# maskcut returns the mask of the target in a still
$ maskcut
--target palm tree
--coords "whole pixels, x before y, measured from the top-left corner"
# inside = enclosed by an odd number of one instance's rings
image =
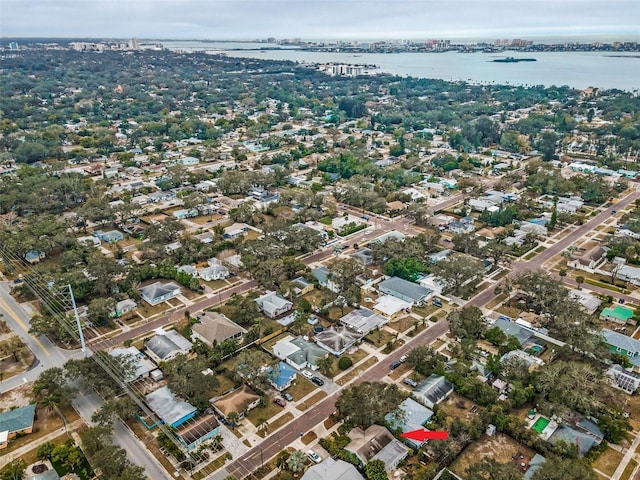
[[[286,450],[281,450],[278,454],[276,458],[276,467],[280,469],[283,469],[287,467],[287,461],[289,454]]]
[[[229,413],[226,418],[228,423],[232,426],[235,426],[237,423],[239,419],[239,415],[237,412],[233,411]]]
[[[306,461],[306,456],[301,450],[297,450],[291,454],[286,460],[286,464],[289,470],[295,473],[301,471]]]
[[[576,276],[576,278],[575,279],[578,286],[578,289],[581,289],[581,284],[584,283],[585,280],[583,276]]]
[[[262,432],[262,433],[266,434],[268,427],[267,419],[264,417],[259,417],[257,420],[256,425],[258,432]]]

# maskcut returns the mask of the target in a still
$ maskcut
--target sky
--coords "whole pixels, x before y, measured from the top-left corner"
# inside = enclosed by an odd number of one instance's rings
[[[0,0],[0,34],[4,37],[57,37],[187,39],[255,39],[268,37],[314,39],[365,39],[487,38],[486,39],[584,36],[591,37],[622,37],[640,42],[640,0]]]

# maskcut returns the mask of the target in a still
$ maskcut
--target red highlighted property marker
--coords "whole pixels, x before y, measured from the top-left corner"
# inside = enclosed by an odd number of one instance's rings
[[[448,432],[444,431],[428,431],[419,429],[417,430],[411,431],[400,434],[401,437],[417,441],[422,442],[426,440],[448,440]]]

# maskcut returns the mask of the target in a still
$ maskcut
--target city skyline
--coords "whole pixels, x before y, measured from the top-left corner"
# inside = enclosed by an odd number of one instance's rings
[[[424,39],[437,37],[486,39],[501,38],[554,38],[583,37],[591,39],[610,37],[623,40],[637,40],[640,30],[633,18],[640,18],[640,4],[632,0],[619,0],[612,2],[571,0],[559,3],[551,0],[538,0],[526,3],[514,1],[496,0],[480,3],[467,0],[457,0],[446,4],[415,0],[407,0],[401,3],[388,0],[367,1],[309,0],[276,0],[268,2],[253,0],[220,0],[209,2],[198,0],[139,0],[135,2],[96,0],[89,3],[72,0],[44,1],[2,0],[3,14],[1,29],[4,37],[96,37],[122,38],[129,37],[175,39],[250,39],[272,37],[297,37],[305,39],[380,39]]]

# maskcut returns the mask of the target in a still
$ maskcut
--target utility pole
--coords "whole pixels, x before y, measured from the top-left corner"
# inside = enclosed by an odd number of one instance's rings
[[[81,349],[86,359],[88,355],[85,342],[81,324],[72,288],[70,284],[68,284],[69,291],[71,300],[73,306],[74,314],[76,321],[79,336],[81,344]]]

